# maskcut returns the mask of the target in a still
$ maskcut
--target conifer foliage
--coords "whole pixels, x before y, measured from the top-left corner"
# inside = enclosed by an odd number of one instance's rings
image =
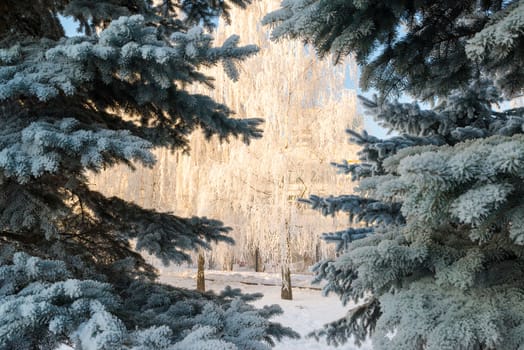
[[[362,146],[359,164],[339,163],[335,167],[359,182],[358,194],[324,198],[312,195],[307,201],[327,215],[340,211],[349,213],[351,221],[368,225],[324,235],[325,240],[336,242],[341,255],[336,259],[316,265],[317,279],[328,281],[324,291],[337,293],[343,302],[357,301],[360,305],[315,334],[337,344],[353,338],[357,343],[371,335],[374,349],[413,349],[418,350],[469,349],[473,350],[522,349],[524,342],[524,126],[524,108],[510,108],[507,102],[524,93],[524,1],[410,1],[284,0],[280,9],[267,15],[263,21],[273,26],[273,39],[296,38],[313,45],[320,56],[333,55],[335,60],[352,53],[362,68],[360,87],[378,92],[378,98],[362,98],[363,107],[387,128],[400,135],[382,140],[365,133],[349,131],[352,141]],[[403,104],[394,98],[402,94],[416,101]]]
[[[200,72],[201,67],[223,63],[234,80],[237,74],[235,63],[259,50],[254,46],[238,47],[238,36],[233,36],[216,48],[205,29],[213,26],[217,15],[228,15],[228,1],[69,0],[16,1],[7,0],[0,3],[0,155],[0,349],[56,349],[61,343],[84,349],[266,349],[282,336],[297,336],[294,332],[268,320],[281,311],[273,306],[259,310],[245,303],[256,295],[244,295],[230,289],[219,295],[197,293],[155,283],[156,272],[135,250],[157,255],[164,263],[188,261],[190,249],[208,248],[211,241],[232,241],[227,235],[229,228],[218,221],[199,217],[185,218],[145,209],[117,198],[106,198],[88,187],[86,171],[97,171],[117,163],[153,165],[155,160],[150,150],[155,147],[187,148],[189,134],[199,127],[207,136],[240,137],[246,142],[261,135],[258,119],[233,119],[228,108],[203,95],[189,93],[185,88],[195,82],[211,84],[211,79]],[[60,15],[77,20],[79,36],[65,37]],[[247,7],[249,0],[234,0],[232,4]]]

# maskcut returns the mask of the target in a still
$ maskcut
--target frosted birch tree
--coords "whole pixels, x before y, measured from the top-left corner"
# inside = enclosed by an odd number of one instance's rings
[[[217,42],[223,42],[234,33],[241,33],[245,43],[253,43],[262,48],[258,54],[242,62],[238,67],[240,74],[236,82],[230,80],[222,67],[212,68],[205,72],[214,77],[214,90],[200,84],[194,91],[205,94],[230,106],[239,118],[262,118],[264,136],[247,148],[234,140],[228,144],[204,142],[205,136],[192,134],[189,145],[191,150],[189,155],[178,154],[172,155],[165,151],[157,153],[159,160],[152,170],[142,169],[130,174],[123,166],[117,173],[114,169],[93,178],[92,182],[105,193],[117,194],[151,208],[160,208],[184,214],[194,213],[220,219],[233,228],[232,236],[236,242],[235,246],[222,244],[208,253],[208,261],[215,261],[218,268],[231,266],[232,260],[254,266],[256,248],[267,271],[280,272],[280,236],[284,231],[284,222],[288,220],[291,237],[292,268],[304,271],[315,261],[317,254],[327,256],[334,253],[329,246],[319,242],[317,232],[324,227],[336,230],[344,227],[345,219],[333,218],[318,218],[306,205],[297,203],[298,198],[310,192],[329,194],[341,185],[351,191],[352,185],[349,179],[339,178],[329,169],[317,168],[317,164],[340,158],[356,159],[356,148],[342,148],[332,141],[335,134],[338,143],[344,142],[345,136],[336,132],[347,127],[360,130],[362,119],[357,113],[355,88],[356,70],[354,62],[348,58],[339,66],[317,59],[311,49],[297,42],[284,42],[274,45],[269,42],[269,30],[261,26],[260,21],[264,14],[278,6],[279,0],[256,1],[245,10],[231,9],[231,25],[220,21],[215,35]]]

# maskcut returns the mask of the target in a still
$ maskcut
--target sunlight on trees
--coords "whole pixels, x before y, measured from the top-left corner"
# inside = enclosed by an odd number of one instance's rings
[[[234,20],[230,26],[220,22],[216,37],[219,43],[234,33],[240,33],[242,42],[256,44],[262,49],[258,55],[247,60],[240,67],[241,73],[237,82],[231,82],[222,67],[210,68],[206,73],[216,78],[214,91],[202,85],[197,90],[225,103],[237,113],[237,117],[262,117],[265,121],[263,138],[246,147],[235,139],[228,144],[204,141],[204,136],[196,134],[190,137],[191,155],[160,150],[156,152],[158,163],[153,170],[140,168],[132,174],[126,168],[114,169],[90,178],[95,188],[130,199],[147,207],[160,208],[182,214],[196,213],[203,216],[218,218],[233,228],[232,237],[237,241],[235,246],[218,245],[205,256],[213,267],[228,269],[235,262],[255,267],[255,253],[258,249],[265,270],[279,271],[280,251],[280,236],[288,219],[291,239],[292,270],[305,270],[319,258],[333,253],[333,249],[319,240],[318,233],[326,229],[336,230],[347,225],[347,217],[320,218],[304,204],[298,204],[297,199],[311,193],[330,194],[341,188],[351,192],[353,184],[349,180],[337,175],[335,169],[318,165],[345,159],[356,159],[356,147],[348,145],[344,129],[348,127],[359,130],[363,122],[357,112],[356,91],[345,87],[348,81],[357,79],[356,65],[349,58],[337,67],[327,61],[319,61],[310,49],[297,42],[282,42],[275,44],[269,43],[269,30],[260,25],[260,19],[279,4],[279,0],[255,2],[245,10],[231,9],[231,15]]]

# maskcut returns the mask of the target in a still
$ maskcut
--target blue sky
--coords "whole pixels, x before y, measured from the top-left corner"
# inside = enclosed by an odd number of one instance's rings
[[[363,117],[364,121],[364,129],[370,134],[377,137],[382,139],[391,137],[396,135],[396,133],[393,133],[390,135],[387,134],[388,130],[382,127],[370,116],[363,113],[363,109],[359,106],[360,113]],[[369,92],[364,93],[359,89],[357,89],[358,93],[366,97],[369,97],[373,94]]]
[[[66,36],[69,37],[79,35],[79,34],[76,30],[78,26],[71,17],[67,17],[59,16],[60,20],[63,26],[65,33]]]

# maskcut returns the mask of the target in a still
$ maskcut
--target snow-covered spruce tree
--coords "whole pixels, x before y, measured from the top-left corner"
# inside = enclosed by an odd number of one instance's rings
[[[226,235],[229,229],[218,221],[195,217],[187,219],[145,209],[116,198],[107,198],[89,189],[85,175],[86,171],[96,171],[120,162],[152,165],[155,159],[149,151],[154,147],[185,148],[188,134],[199,127],[207,135],[242,137],[246,142],[261,135],[257,119],[234,120],[229,109],[206,96],[188,93],[184,88],[195,82],[212,82],[198,69],[222,62],[232,77],[236,77],[235,62],[258,51],[254,46],[238,47],[236,35],[219,47],[212,47],[212,37],[202,29],[212,26],[217,15],[227,15],[227,1],[163,1],[159,3],[143,0],[59,0],[21,1],[7,0],[0,3],[0,194],[0,349],[55,349],[61,343],[84,349],[266,349],[283,336],[297,336],[290,330],[268,320],[281,310],[277,307],[255,308],[245,302],[256,295],[243,295],[229,288],[220,295],[204,294],[155,283],[156,272],[135,250],[142,250],[155,255],[167,263],[188,260],[187,250],[209,247],[208,241],[231,241]],[[83,35],[66,38],[58,16],[69,16],[76,20]],[[237,5],[246,6],[249,0],[231,0]]]
[[[316,266],[317,278],[328,280],[324,291],[337,293],[344,303],[353,300],[361,303],[343,318],[328,325],[313,335],[325,336],[333,343],[344,343],[352,336],[357,343],[370,335],[375,349],[438,349],[505,350],[524,349],[524,108],[507,109],[508,101],[524,92],[524,1],[361,1],[339,0],[284,0],[280,9],[267,15],[264,22],[274,26],[272,38],[292,37],[314,45],[320,57],[333,53],[335,60],[353,53],[362,68],[361,87],[379,92],[377,100],[362,99],[364,106],[384,126],[401,135],[384,140],[350,131],[351,140],[362,146],[360,164],[334,164],[342,171],[359,181],[359,194],[324,198],[313,196],[308,201],[327,215],[340,211],[348,212],[353,223],[367,223],[366,228],[354,228],[324,235],[324,239],[338,243],[341,255],[333,261],[324,261]],[[418,103],[401,103],[393,99],[400,94],[413,97]]]

